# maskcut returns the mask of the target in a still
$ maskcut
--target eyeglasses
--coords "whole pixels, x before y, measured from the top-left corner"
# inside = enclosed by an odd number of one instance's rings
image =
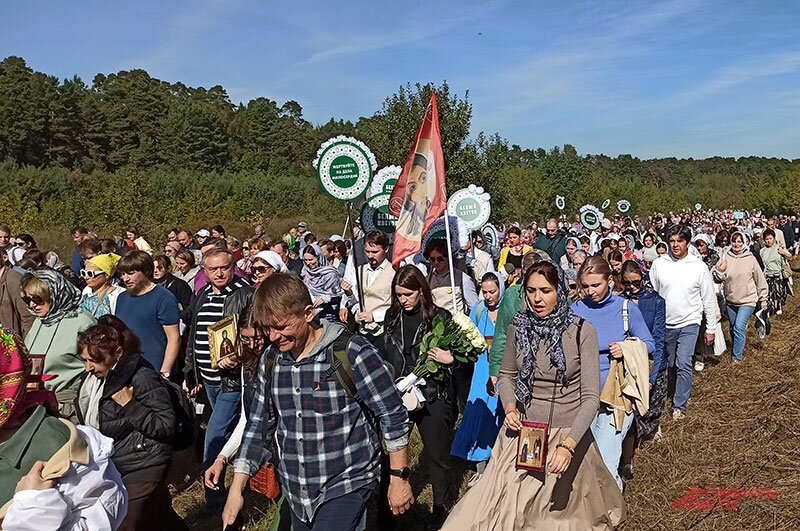
[[[251,268],[254,273],[260,274],[264,274],[270,269],[274,269],[270,266],[254,266]]]
[[[637,288],[641,286],[642,280],[640,279],[641,280],[633,281],[623,280],[622,283],[623,286],[628,288],[635,287]]]
[[[250,247],[246,246],[242,246],[242,250],[246,250],[244,251],[250,250]]]
[[[249,345],[253,345],[263,343],[265,340],[265,336],[261,335],[256,335],[251,337],[245,336],[240,336],[242,342]]]
[[[102,272],[93,271],[85,269],[81,269],[79,272],[82,278],[93,279],[106,274],[107,273],[100,271]]]
[[[569,283],[569,289],[573,289],[571,290],[577,289],[577,283]]]

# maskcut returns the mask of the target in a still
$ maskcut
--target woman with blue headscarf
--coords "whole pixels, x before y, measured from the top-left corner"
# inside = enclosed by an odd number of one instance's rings
[[[505,290],[504,283],[497,272],[488,272],[481,278],[481,291],[483,299],[471,309],[470,318],[487,341],[487,352],[482,353],[475,364],[470,390],[461,423],[454,439],[451,454],[464,460],[476,462],[477,473],[471,483],[477,480],[483,472],[492,450],[493,445],[504,418],[502,407],[497,397],[489,394],[486,384],[489,378],[489,368],[488,353],[494,333],[500,303]]]
[[[453,531],[503,529],[613,529],[625,519],[625,503],[621,493],[602,461],[589,429],[599,405],[599,354],[596,330],[590,323],[576,317],[571,311],[562,269],[549,261],[541,261],[531,266],[524,275],[523,307],[512,320],[497,387],[505,412],[505,428],[500,431],[484,474],[453,509],[442,530]],[[519,436],[524,421],[550,424],[546,447],[540,450],[546,460],[544,473],[517,469]]]

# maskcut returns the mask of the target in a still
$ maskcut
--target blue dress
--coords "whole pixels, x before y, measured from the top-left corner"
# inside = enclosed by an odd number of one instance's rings
[[[493,445],[497,437],[504,420],[504,411],[498,397],[488,395],[486,385],[489,378],[489,367],[488,354],[484,351],[476,361],[469,395],[461,423],[455,436],[451,451],[452,455],[465,460],[477,462],[487,461],[491,454]],[[473,306],[470,317],[484,337],[488,339],[494,336],[495,325],[490,316],[484,300]]]

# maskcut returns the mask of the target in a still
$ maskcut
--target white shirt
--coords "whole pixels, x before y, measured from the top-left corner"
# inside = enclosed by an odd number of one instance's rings
[[[88,444],[90,455],[88,466],[72,462],[67,473],[55,482],[55,487],[42,490],[24,490],[16,493],[2,524],[3,531],[43,531],[47,530],[100,531],[112,531],[118,528],[127,514],[128,496],[120,474],[112,463],[113,441],[93,428],[86,426],[76,426]]]
[[[677,260],[670,254],[666,254],[654,261],[650,271],[650,280],[655,290],[666,300],[666,327],[671,330],[694,324],[700,324],[705,313],[708,333],[715,333],[717,320],[717,305],[711,274],[704,262],[689,252],[684,258]]]

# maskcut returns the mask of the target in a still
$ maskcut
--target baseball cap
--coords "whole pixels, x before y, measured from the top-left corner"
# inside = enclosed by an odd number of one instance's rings
[[[206,229],[201,229],[197,231],[196,235],[202,237],[207,238],[211,236],[210,232]]]
[[[602,220],[601,224],[602,228],[607,229],[611,229],[612,225],[610,220],[606,218]]]
[[[303,221],[301,221],[298,223],[298,227],[303,228],[307,228],[308,226],[307,222]]]

